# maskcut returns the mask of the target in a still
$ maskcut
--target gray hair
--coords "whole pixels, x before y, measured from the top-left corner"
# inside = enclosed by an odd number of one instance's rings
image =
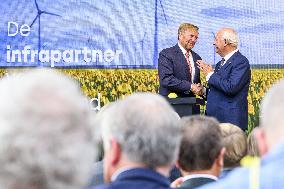
[[[110,138],[115,138],[121,146],[123,152],[131,161],[143,164],[151,168],[156,168],[160,166],[167,166],[173,163],[176,159],[179,143],[180,145],[181,134],[178,125],[178,117],[165,99],[157,94],[143,93],[137,93],[127,97],[124,99],[116,102],[110,107],[104,111],[105,116],[102,116],[100,123],[104,143],[106,150],[111,146],[109,145]]]
[[[263,99],[261,105],[260,118],[260,122],[261,126],[266,132],[268,139],[273,145],[278,143],[284,140],[284,117],[283,119],[284,111],[284,79],[282,79],[279,81],[270,88]]]
[[[224,167],[227,168],[231,168],[239,166],[240,164],[241,159],[246,155],[247,155],[247,137],[244,131],[237,126],[230,123],[221,123],[220,126],[221,131],[223,140],[223,144],[226,149],[224,157]]]
[[[0,162],[1,166],[0,171],[0,188],[20,188],[24,189],[28,188],[45,189],[75,189],[82,188],[87,184],[95,154],[91,127],[92,121],[92,115],[87,98],[83,96],[78,86],[73,81],[60,73],[50,70],[39,69],[2,79],[0,83]]]
[[[255,136],[255,129],[256,129],[255,127],[249,135],[248,134],[247,140],[248,150],[247,155],[252,156],[260,157],[260,152],[258,146],[257,140]]]
[[[232,46],[237,47],[239,42],[239,39],[236,31],[230,28],[225,28],[224,27],[223,32],[222,38],[227,41],[227,43],[231,44]]]

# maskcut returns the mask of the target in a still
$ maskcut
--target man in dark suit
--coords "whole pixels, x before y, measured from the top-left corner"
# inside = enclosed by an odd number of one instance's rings
[[[193,116],[189,117],[183,117],[180,123],[182,130],[182,139],[180,147],[177,165],[180,169],[183,176],[182,182],[179,189],[193,189],[217,180],[220,173],[223,167],[223,159],[225,151],[222,142],[222,137],[221,132],[218,121],[214,118],[207,117],[203,116]]]
[[[144,93],[138,93],[127,97],[122,100],[116,101],[108,108],[103,111],[97,119],[98,124],[102,130],[102,136],[104,147],[104,177],[107,184],[95,187],[97,189],[119,189],[123,188],[132,189],[170,189],[170,184],[168,178],[169,171],[176,160],[177,153],[181,138],[181,132],[178,123],[179,118],[172,108],[164,98],[156,94]]]
[[[159,93],[164,96],[168,96],[169,93],[176,93],[180,97],[194,96],[194,95],[199,93],[197,85],[200,81],[200,71],[196,64],[196,60],[201,60],[201,58],[198,54],[191,50],[194,46],[198,38],[198,32],[199,28],[196,26],[188,23],[184,23],[179,26],[178,32],[178,44],[172,47],[162,50],[159,55],[158,64],[158,71],[160,84],[159,89]]]
[[[236,125],[245,130],[248,128],[248,103],[247,99],[249,86],[251,77],[251,72],[249,62],[247,58],[239,52],[237,48],[238,44],[238,37],[236,32],[230,28],[224,28],[218,31],[214,41],[214,45],[218,54],[222,57],[221,61],[216,64],[215,71],[212,67],[201,60],[197,61],[201,71],[205,73],[209,88],[207,91],[207,97],[206,114],[217,118],[220,123],[231,123]]]

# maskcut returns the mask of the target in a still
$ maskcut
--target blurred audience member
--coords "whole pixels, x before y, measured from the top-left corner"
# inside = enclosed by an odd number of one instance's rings
[[[93,167],[92,175],[91,179],[87,188],[91,188],[98,185],[104,184],[104,178],[103,161],[104,155],[103,142],[101,134],[101,128],[98,127],[98,128],[100,132],[95,132],[98,133],[100,134],[98,135],[100,136],[96,137],[100,139],[97,144],[98,154],[98,159],[94,162]],[[104,116],[108,116],[107,113],[105,114],[106,110],[114,104],[114,103],[111,102],[102,107],[98,112],[96,116],[96,120],[100,121],[103,117]]]
[[[247,142],[248,144],[248,151],[247,155],[254,157],[259,157],[260,155],[260,153],[258,147],[257,141],[254,135],[255,129],[253,129],[251,133],[248,136]]]
[[[92,114],[89,105],[89,101],[82,94],[79,87],[74,81],[55,71],[49,70],[41,69],[23,73],[16,74],[7,78],[1,79],[0,84],[0,141],[1,145],[0,150],[0,188],[5,189],[79,189],[85,188],[89,178],[95,154],[91,127],[93,127]]]
[[[111,107],[106,109],[103,116],[100,116],[99,124],[102,130],[102,134],[104,145],[104,176],[105,180],[108,184],[99,186],[94,188],[113,188],[143,189],[152,188],[169,188],[169,182],[167,178],[170,169],[176,159],[180,143],[181,135],[178,125],[178,118],[175,112],[164,98],[158,95],[147,93],[138,93],[129,96],[122,100],[115,102]]]
[[[260,154],[262,158],[259,164],[253,162],[249,168],[244,168],[238,169],[234,171],[224,179],[220,180],[218,183],[210,185],[203,188],[218,189],[222,189],[257,188],[265,189],[276,188],[284,188],[284,174],[281,170],[284,164],[284,93],[284,81],[283,79],[274,85],[272,87],[266,94],[261,104],[260,119],[260,127],[255,129],[254,134],[256,138]]]
[[[229,172],[235,168],[240,166],[240,162],[243,157],[247,154],[247,138],[245,132],[237,126],[234,125],[229,123],[221,123],[220,126],[223,139],[223,144],[226,150],[225,152],[224,161],[224,168],[220,176],[220,178],[224,178]]]
[[[182,189],[190,189],[195,188],[208,183],[216,181],[223,167],[223,158],[225,150],[222,144],[222,139],[221,132],[219,126],[219,122],[214,118],[207,117],[203,116],[192,116],[190,117],[183,117],[181,120],[182,133],[183,135],[179,153],[177,165],[180,169],[183,176],[183,181],[180,187]]]

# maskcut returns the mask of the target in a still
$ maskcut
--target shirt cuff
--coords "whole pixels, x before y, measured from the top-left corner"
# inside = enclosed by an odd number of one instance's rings
[[[203,95],[206,96],[206,89],[207,88],[203,87]]]
[[[206,77],[206,81],[208,82],[211,76],[214,72],[209,72]]]

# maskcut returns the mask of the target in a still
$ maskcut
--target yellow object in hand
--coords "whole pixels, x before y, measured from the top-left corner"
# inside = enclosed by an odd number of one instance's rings
[[[175,93],[171,93],[167,96],[170,98],[177,98],[177,94]]]

